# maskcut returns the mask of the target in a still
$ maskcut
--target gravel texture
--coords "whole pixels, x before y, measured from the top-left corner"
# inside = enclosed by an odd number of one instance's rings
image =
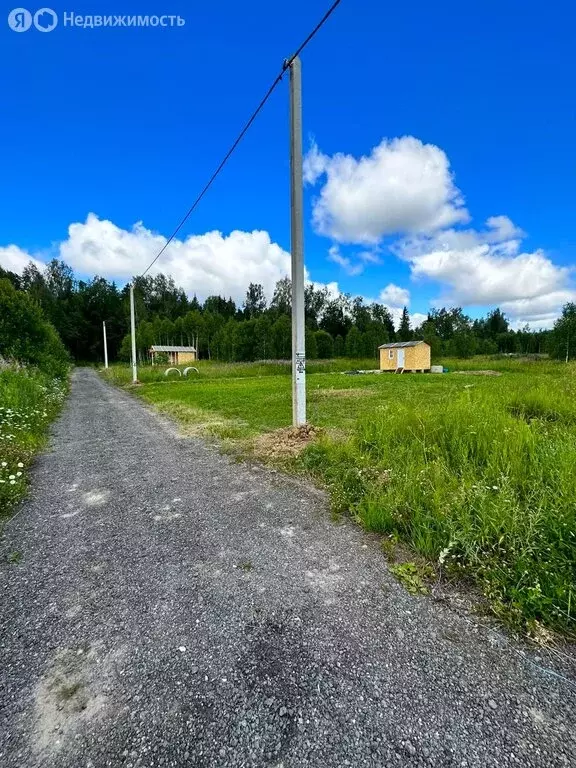
[[[321,494],[302,483],[259,468],[236,464],[200,440],[180,438],[172,427],[128,395],[107,385],[91,370],[77,370],[68,404],[55,428],[51,449],[35,464],[31,495],[3,534],[0,569],[0,767],[5,768],[77,768],[181,766],[265,766],[289,768],[361,766],[537,767],[576,765],[576,687],[534,665],[539,661],[498,633],[427,598],[409,596],[388,572],[378,544],[351,524],[335,525]],[[20,562],[9,562],[9,553],[21,552]]]

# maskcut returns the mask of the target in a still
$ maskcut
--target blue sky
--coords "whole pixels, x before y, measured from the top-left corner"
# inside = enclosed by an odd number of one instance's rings
[[[574,10],[565,2],[537,6],[515,2],[386,4],[372,0],[345,0],[302,55],[305,146],[316,142],[321,171],[306,189],[306,264],[311,279],[371,298],[409,302],[412,313],[423,313],[436,300],[464,304],[472,315],[501,303],[515,322],[547,326],[573,291],[570,267],[576,262],[573,80]],[[0,264],[17,268],[28,254],[42,261],[53,254],[65,256],[80,274],[97,272],[123,281],[142,264],[178,222],[291,51],[326,11],[327,0],[293,0],[290,7],[262,1],[158,4],[148,2],[52,4],[61,21],[54,31],[14,33],[3,20],[0,55],[4,77],[0,117],[1,171]],[[242,284],[261,275],[267,287],[284,268],[289,247],[288,83],[281,83],[234,157],[180,234],[193,241],[167,254],[163,267],[199,295],[219,289],[237,295]],[[180,14],[187,21],[183,27],[78,29],[62,26],[63,11],[79,14]],[[227,236],[234,231],[269,233],[267,237]],[[338,152],[351,156],[344,164],[334,157]],[[217,229],[223,238],[203,236]],[[487,225],[489,217],[508,217]]]

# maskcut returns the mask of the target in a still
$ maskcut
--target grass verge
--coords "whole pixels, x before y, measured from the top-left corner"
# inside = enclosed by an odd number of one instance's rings
[[[35,455],[44,445],[49,424],[60,410],[67,391],[65,383],[60,379],[50,377],[31,367],[19,366],[5,366],[0,369],[0,521],[8,515],[14,504],[22,498],[27,488],[27,471]]]
[[[447,571],[478,584],[496,614],[512,624],[530,630],[537,622],[567,633],[574,633],[576,586],[576,436],[573,401],[560,386],[554,391],[544,388],[490,390],[473,388],[454,394],[441,405],[422,399],[417,408],[399,402],[360,419],[350,438],[342,442],[324,438],[305,450],[300,459],[303,468],[328,484],[336,511],[351,511],[366,529],[405,540],[420,554]]]

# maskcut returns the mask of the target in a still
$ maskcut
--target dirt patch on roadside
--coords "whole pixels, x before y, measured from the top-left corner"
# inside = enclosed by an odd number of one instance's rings
[[[246,423],[240,420],[227,419],[216,413],[177,403],[157,403],[153,405],[157,411],[177,422],[182,435],[189,437],[226,436],[240,432],[246,427]]]
[[[35,728],[33,735],[33,747],[35,752],[45,754],[48,764],[52,762],[49,757],[73,740],[76,734],[81,734],[95,719],[111,714],[111,704],[105,691],[109,688],[113,674],[114,664],[122,655],[121,650],[102,657],[101,650],[85,644],[77,648],[62,649],[55,654],[36,687],[34,699]]]
[[[253,453],[257,458],[266,459],[284,459],[298,456],[306,446],[312,442],[321,434],[322,430],[312,425],[307,424],[300,427],[283,428],[257,436],[252,442],[251,448]]]
[[[502,373],[494,370],[461,370],[459,371],[454,371],[453,374],[458,375],[465,375],[488,376],[495,376],[497,377],[502,376]]]

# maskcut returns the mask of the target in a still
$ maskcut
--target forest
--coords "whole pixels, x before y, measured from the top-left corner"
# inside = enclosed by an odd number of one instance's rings
[[[386,342],[422,339],[431,344],[433,357],[445,356],[466,358],[478,354],[547,354],[560,359],[573,357],[572,346],[576,346],[576,304],[567,304],[553,330],[512,329],[504,313],[496,308],[484,317],[472,319],[459,307],[430,309],[426,320],[418,327],[411,327],[409,313],[406,307],[396,328],[389,308],[347,294],[331,295],[326,289],[307,284],[305,298],[307,358],[312,359],[339,357],[357,358],[375,356],[377,347]],[[288,277],[279,280],[271,296],[266,296],[262,285],[251,283],[241,304],[226,296],[208,296],[201,302],[195,295],[190,298],[168,275],[159,275],[134,278],[138,357],[145,361],[152,344],[194,345],[198,350],[200,358],[231,362],[291,358],[291,285]],[[0,279],[7,279],[16,291],[24,293],[54,327],[73,360],[77,362],[100,362],[103,358],[102,321],[106,322],[110,360],[128,360],[130,353],[129,318],[129,289],[97,275],[90,280],[78,279],[64,262],[53,259],[42,272],[31,262],[20,275],[0,269]]]

